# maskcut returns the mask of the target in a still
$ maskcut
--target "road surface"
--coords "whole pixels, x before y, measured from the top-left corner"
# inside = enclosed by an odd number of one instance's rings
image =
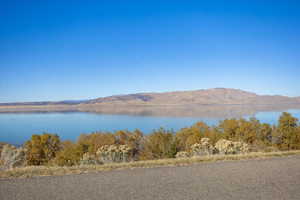
[[[0,200],[53,200],[57,199],[62,200],[74,200],[78,199],[87,200],[111,200],[126,199],[131,200],[135,199],[148,200],[153,200],[157,199],[166,200],[170,199],[179,200],[199,199],[242,200],[252,199],[275,200],[293,199],[300,200],[300,156],[289,156],[291,157],[271,158],[260,160],[226,161],[211,163],[203,163],[179,167],[170,167],[129,169],[123,170],[77,175],[73,175],[46,177],[39,177],[24,179],[4,179],[0,180]]]

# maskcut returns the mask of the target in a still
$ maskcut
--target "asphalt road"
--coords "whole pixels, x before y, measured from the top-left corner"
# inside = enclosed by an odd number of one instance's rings
[[[104,199],[114,200],[123,199],[132,199],[151,200],[160,199],[165,200],[172,199],[181,200],[196,199],[245,200],[249,199],[278,200],[291,199],[300,200],[300,156],[290,156],[292,157],[272,158],[261,160],[231,161],[227,161],[212,163],[202,163],[188,166],[178,167],[167,167],[143,169],[132,169],[88,174],[51,177],[39,177],[24,179],[4,179],[0,180],[0,200],[47,200],[64,199],[77,200],[75,199],[90,200],[95,199],[99,200]]]

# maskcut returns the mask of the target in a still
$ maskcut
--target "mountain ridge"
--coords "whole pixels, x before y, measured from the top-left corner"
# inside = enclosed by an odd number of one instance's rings
[[[106,114],[118,114],[145,116],[200,117],[223,118],[235,117],[252,116],[257,112],[272,111],[283,111],[291,109],[300,109],[300,97],[288,97],[280,95],[261,95],[237,89],[215,88],[214,89],[185,91],[181,91],[157,93],[141,93],[122,95],[116,95],[88,100],[76,101],[37,102],[12,103],[0,104],[0,113],[4,113],[43,112],[84,112]]]
[[[208,105],[218,104],[222,105],[237,104],[241,105],[242,104],[289,104],[300,103],[300,97],[289,97],[281,95],[259,95],[255,93],[241,90],[240,89],[222,88],[214,88],[212,89],[207,89],[187,91],[164,92],[160,93],[141,93],[122,95],[116,95],[94,99],[83,103],[86,104],[122,104],[126,103],[130,104],[157,105],[169,104],[173,105],[196,104],[210,104]]]
[[[114,104],[127,105],[125,104],[134,105],[183,105],[192,104],[215,105],[215,104],[222,105],[228,105],[232,104],[245,105],[265,104],[269,105],[276,104],[300,104],[300,97],[291,97],[280,95],[259,95],[253,92],[250,92],[239,89],[227,88],[213,88],[211,89],[204,89],[185,91],[156,92],[151,92],[128,94],[119,95],[115,95],[87,100],[75,100],[53,101],[27,102],[0,103],[0,106],[36,106],[59,105],[84,105],[88,104],[103,105]]]

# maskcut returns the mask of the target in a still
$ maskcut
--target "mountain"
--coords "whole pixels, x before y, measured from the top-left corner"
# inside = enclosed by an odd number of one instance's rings
[[[294,98],[283,96],[276,95],[272,96],[268,95],[258,95],[254,93],[250,92],[243,91],[238,89],[215,88],[213,89],[204,90],[186,91],[170,92],[160,93],[143,93],[123,95],[119,95],[101,98],[99,98],[82,103],[84,104],[95,104],[99,105],[118,104],[122,105],[126,104],[131,105],[188,105],[192,104],[211,105],[255,105],[259,104],[262,105],[285,104],[296,104],[300,103],[300,98]]]
[[[78,104],[89,101],[87,100],[65,100],[63,101],[58,101],[54,102],[50,101],[34,102],[19,102],[13,103],[15,102],[11,103],[0,103],[0,106],[35,106],[40,105],[38,106],[47,105],[60,105],[64,104],[69,105],[74,105]]]
[[[89,100],[69,100],[53,102],[48,101],[42,102],[32,102],[10,103],[0,103],[0,106],[34,106],[57,105],[82,105],[89,104],[102,105],[117,104],[124,105],[128,104],[129,105],[188,105],[192,104],[213,105],[255,105],[259,104],[262,105],[285,104],[300,104],[300,97],[291,97],[276,95],[258,95],[254,93],[241,90],[237,89],[219,88],[215,88],[213,89],[202,90],[186,91],[181,91],[158,93],[142,93],[121,95],[117,95],[105,97]]]
[[[266,111],[284,111],[290,109],[300,109],[300,97],[289,97],[277,95],[258,95],[254,93],[237,89],[215,88],[206,90],[184,91],[157,93],[144,93],[110,96],[90,100],[74,101],[44,102],[14,103],[4,103],[0,104],[0,112],[87,112],[114,114],[147,115],[156,116],[167,116],[216,117],[220,118],[233,116],[238,117],[248,115],[252,115],[257,112]]]

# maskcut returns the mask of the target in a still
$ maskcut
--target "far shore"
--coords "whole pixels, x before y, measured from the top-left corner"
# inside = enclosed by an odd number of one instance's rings
[[[0,113],[40,113],[63,112],[86,112],[102,114],[118,114],[125,115],[148,116],[192,117],[222,118],[235,117],[241,117],[245,116],[254,115],[259,112],[280,112],[285,111],[291,109],[300,109],[300,104],[291,104],[269,105],[251,105],[225,104],[205,105],[201,104],[181,105],[148,105],[120,104],[116,104],[92,105],[88,104],[68,105],[62,105],[56,105],[0,105]]]

